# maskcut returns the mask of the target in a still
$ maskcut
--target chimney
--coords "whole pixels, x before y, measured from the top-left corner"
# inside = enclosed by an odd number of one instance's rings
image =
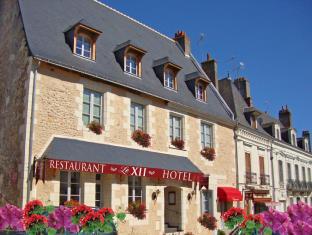
[[[234,80],[234,83],[240,92],[242,96],[245,100],[248,106],[251,107],[252,107],[252,99],[250,93],[250,84],[249,80],[243,77],[241,77],[239,78]]]
[[[311,146],[310,135],[309,131],[306,130],[302,132],[302,134],[303,138],[308,140],[308,151],[311,152],[312,152],[311,150]]]
[[[191,50],[190,40],[188,36],[187,36],[185,32],[181,31],[178,31],[175,35],[174,40],[180,45],[184,52],[185,56],[190,56]]]
[[[218,83],[217,63],[214,59],[211,59],[209,53],[207,55],[207,60],[202,62],[201,64],[202,68],[210,79],[218,91],[219,88]]]
[[[288,128],[292,127],[292,115],[290,111],[287,106],[287,104],[285,108],[282,105],[282,109],[279,112],[279,119],[281,123],[286,127],[284,128]]]

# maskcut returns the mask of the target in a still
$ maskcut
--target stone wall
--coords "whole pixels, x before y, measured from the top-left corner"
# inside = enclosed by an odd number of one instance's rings
[[[0,79],[0,206],[7,202],[21,205],[23,175],[24,167],[24,155],[25,135],[26,115],[27,91],[28,85],[29,71],[31,60],[28,56],[28,51],[17,1],[12,0],[8,1],[0,1]]]

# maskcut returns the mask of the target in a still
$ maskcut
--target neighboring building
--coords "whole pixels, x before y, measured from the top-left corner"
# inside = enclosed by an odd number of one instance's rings
[[[275,119],[267,113],[259,110],[253,105],[250,90],[249,80],[243,78],[239,78],[232,81],[229,77],[219,81],[215,79],[214,83],[218,83],[219,91],[234,113],[237,121],[237,127],[235,133],[237,159],[237,178],[239,188],[243,193],[245,206],[249,212],[257,213],[264,210],[269,206],[273,206],[280,210],[285,211],[288,205],[292,204],[300,200],[312,205],[312,183],[311,179],[312,159],[310,136],[309,131],[304,131],[301,138],[297,138],[296,130],[293,128],[291,113],[286,106],[279,111],[279,119]],[[212,59],[210,63],[215,63]]]
[[[126,223],[120,225],[120,234],[162,234],[169,231],[181,230],[198,234],[208,234],[207,230],[196,221],[203,212],[208,212],[219,218],[221,212],[232,206],[234,200],[241,200],[241,196],[236,187],[234,128],[233,114],[192,55],[190,49],[190,41],[185,33],[179,32],[171,39],[99,2],[90,0],[26,0],[0,2],[0,75],[0,183],[1,187],[0,204],[8,202],[23,205],[28,201],[37,198],[48,204],[57,206],[72,198],[93,207],[111,207],[116,210],[125,210],[130,202],[146,203],[147,209],[147,218],[140,221],[128,214]],[[134,130],[142,129],[151,136],[151,147],[142,148],[130,138]],[[211,162],[201,156],[202,147],[215,148],[217,158]],[[90,131],[86,126],[93,121],[101,123],[105,131],[98,135]],[[170,143],[175,138],[185,140],[185,150],[179,150]]]

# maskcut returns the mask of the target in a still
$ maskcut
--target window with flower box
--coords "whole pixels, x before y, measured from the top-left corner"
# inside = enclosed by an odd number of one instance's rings
[[[102,124],[102,103],[103,97],[101,93],[90,90],[85,88],[83,92],[83,115],[82,113],[83,124],[86,126],[93,121],[95,121],[101,124]]]
[[[142,181],[142,177],[130,176],[128,178],[128,203],[135,202],[139,203],[143,203],[143,192]]]
[[[202,190],[201,193],[201,212],[202,214],[207,212],[208,213],[212,215],[213,215],[213,191],[211,190]]]
[[[213,126],[209,124],[201,122],[201,144],[202,148],[207,147],[212,148],[213,146]]]
[[[73,200],[80,202],[81,189],[80,184],[80,173],[78,172],[69,172],[61,171],[60,174],[60,199],[59,204],[64,206],[64,202],[68,201]]]
[[[145,131],[145,110],[143,105],[136,103],[132,102],[131,104],[130,111],[130,126],[131,132],[135,131],[136,130],[140,130]]]
[[[170,133],[170,139],[171,141],[177,139],[183,139],[183,136],[182,117],[177,116],[173,115],[170,115],[169,125]]]

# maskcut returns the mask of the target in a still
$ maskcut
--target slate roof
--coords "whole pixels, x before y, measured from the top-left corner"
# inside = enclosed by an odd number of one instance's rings
[[[184,157],[143,150],[110,145],[90,142],[74,139],[55,137],[49,145],[43,156],[51,159],[88,162],[93,163],[114,164],[119,165],[136,166],[171,170],[191,172],[196,173],[202,173],[188,158]]]
[[[93,0],[19,0],[20,8],[30,52],[35,58],[84,73],[107,81],[134,89],[193,109],[205,115],[225,123],[233,124],[232,113],[222,101],[222,99],[211,83],[207,89],[207,95],[208,99],[206,103],[197,101],[194,96],[185,83],[185,75],[195,72],[203,73],[200,67],[193,57],[186,57],[175,41],[136,21],[102,4]],[[83,59],[78,56],[73,55],[71,49],[65,42],[64,32],[71,26],[82,20],[103,33],[97,38],[97,55],[96,62]],[[142,79],[138,79],[126,74],[117,62],[114,53],[117,46],[129,40],[148,52],[142,57]],[[155,60],[167,57],[174,63],[182,67],[177,77],[178,93],[164,88],[153,69],[153,64]]]

